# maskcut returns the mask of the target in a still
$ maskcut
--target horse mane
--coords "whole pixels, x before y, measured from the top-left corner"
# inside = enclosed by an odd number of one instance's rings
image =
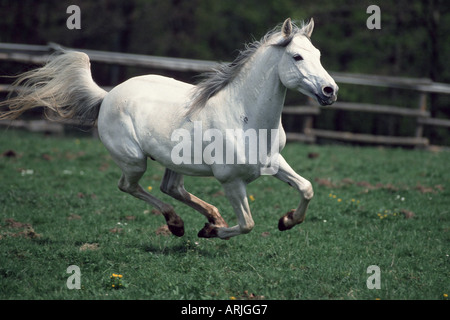
[[[215,95],[233,81],[243,67],[251,58],[259,48],[268,43],[273,38],[280,35],[281,31],[281,25],[277,26],[268,32],[259,40],[257,40],[245,45],[244,50],[240,51],[237,57],[233,62],[226,64],[222,64],[212,70],[205,73],[200,76],[202,79],[196,86],[193,93],[193,99],[187,114],[190,115],[202,109],[206,104],[209,99]],[[293,28],[290,38],[282,38],[282,40],[271,45],[284,47],[288,45],[296,34],[302,34],[306,35],[303,30],[305,23],[302,21],[300,27],[292,23]]]

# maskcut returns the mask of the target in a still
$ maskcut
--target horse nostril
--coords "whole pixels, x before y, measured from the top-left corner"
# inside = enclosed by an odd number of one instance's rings
[[[325,95],[329,97],[333,95],[334,91],[335,90],[331,87],[327,86],[324,86],[322,90],[324,94]]]

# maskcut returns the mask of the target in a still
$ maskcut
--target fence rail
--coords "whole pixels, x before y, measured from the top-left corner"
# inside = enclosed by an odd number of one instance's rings
[[[450,128],[450,119],[444,119],[432,118],[427,107],[427,94],[450,94],[450,84],[433,82],[426,78],[411,78],[330,72],[336,82],[357,85],[394,88],[411,90],[419,93],[419,100],[416,109],[404,108],[396,106],[372,104],[367,103],[337,102],[333,105],[332,110],[339,110],[376,113],[416,118],[415,136],[411,137],[385,136],[317,129],[313,127],[314,117],[318,117],[325,110],[331,107],[309,106],[285,106],[282,114],[291,115],[301,115],[304,119],[304,128],[302,133],[288,132],[287,136],[288,140],[314,142],[318,138],[322,138],[345,141],[378,144],[424,147],[429,146],[429,140],[423,136],[423,126],[435,126]],[[174,71],[183,71],[204,72],[220,65],[219,62],[190,59],[185,59],[91,50],[66,48],[54,43],[46,45],[35,45],[0,43],[0,60],[37,64],[42,64],[46,62],[52,53],[61,49],[82,51],[89,55],[91,61],[96,62],[116,65],[162,69]],[[0,85],[0,92],[9,90],[8,85]],[[25,127],[31,127],[22,122],[18,125]],[[1,126],[6,122],[0,122]]]

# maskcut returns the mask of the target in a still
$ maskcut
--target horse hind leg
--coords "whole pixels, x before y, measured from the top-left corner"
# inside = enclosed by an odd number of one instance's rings
[[[98,121],[98,129],[100,138],[103,144],[109,152],[115,162],[122,171],[122,175],[119,181],[118,186],[120,190],[148,203],[160,211],[165,217],[169,230],[176,236],[184,236],[184,225],[183,221],[175,212],[173,207],[163,202],[150,194],[139,185],[139,181],[147,170],[147,157],[142,150],[138,142],[133,122],[125,113],[120,111],[126,109],[127,105],[117,102],[113,95],[110,102],[106,96],[101,108]]]
[[[228,225],[222,217],[216,207],[200,199],[194,195],[186,191],[184,187],[184,176],[169,169],[166,170],[160,187],[161,191],[182,202],[199,212],[206,217],[209,223],[206,223],[204,228],[198,233],[198,237],[208,238],[217,237],[217,228],[221,228],[228,227]]]
[[[184,236],[184,221],[175,213],[174,208],[170,205],[165,203],[147,192],[139,185],[139,181],[145,172],[147,163],[145,157],[144,157],[138,161],[135,159],[132,163],[129,159],[126,162],[116,161],[122,170],[122,175],[119,181],[118,186],[121,191],[128,193],[135,197],[148,203],[160,211],[163,215],[172,234],[179,237]],[[127,165],[120,165],[125,163]]]

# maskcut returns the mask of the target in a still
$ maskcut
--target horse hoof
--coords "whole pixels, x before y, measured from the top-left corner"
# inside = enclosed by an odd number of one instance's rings
[[[278,227],[279,231],[284,231],[288,230],[292,228],[292,226],[286,226],[285,222],[284,221],[285,217],[284,216],[279,219]]]
[[[296,224],[291,222],[293,222],[293,215],[295,211],[296,210],[292,210],[288,212],[283,216],[279,219],[278,228],[281,231],[285,231],[290,229]],[[290,222],[292,223],[289,223]]]
[[[213,238],[218,237],[218,234],[217,227],[209,223],[205,223],[205,225],[203,229],[201,229],[198,233],[198,237],[203,238]]]
[[[180,237],[184,235],[184,223],[182,219],[179,216],[175,215],[174,217],[166,215],[165,216],[166,222],[169,230],[172,234],[178,237]]]
[[[172,220],[170,224],[168,222],[167,226],[169,227],[170,233],[171,231],[174,236],[180,237],[184,236],[184,223],[179,216],[178,219]]]
[[[184,228],[182,225],[181,227],[177,226],[168,226],[168,227],[172,234],[178,237],[182,237],[184,234]]]

